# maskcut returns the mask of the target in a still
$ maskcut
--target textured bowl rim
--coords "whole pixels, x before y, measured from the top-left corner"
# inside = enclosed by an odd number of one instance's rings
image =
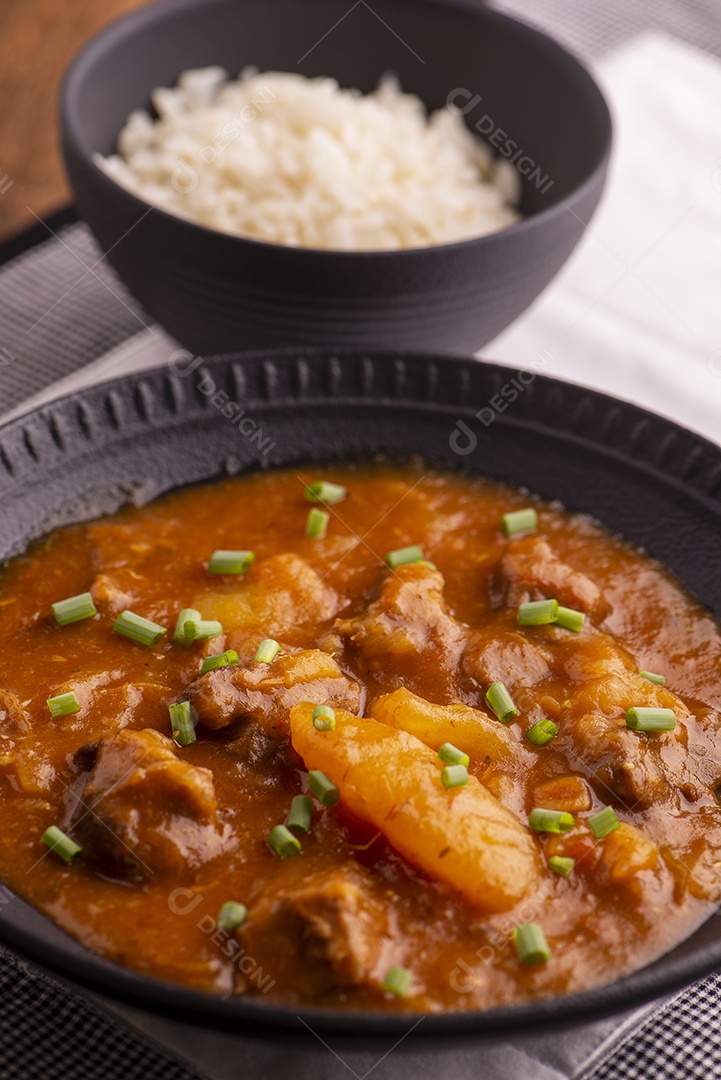
[[[522,237],[539,225],[565,215],[569,196],[581,197],[596,185],[599,175],[605,171],[610,157],[613,128],[609,107],[600,87],[587,66],[570,50],[536,26],[487,6],[484,0],[412,0],[413,3],[435,8],[442,12],[452,9],[475,13],[495,22],[512,26],[519,35],[540,43],[553,52],[558,62],[574,68],[577,78],[584,81],[594,97],[598,123],[604,129],[595,159],[583,179],[566,197],[524,217],[519,221],[487,235],[450,243],[392,250],[366,250],[328,249],[305,246],[292,246],[224,232],[182,217],[147,202],[111,178],[94,160],[94,153],[81,136],[76,119],[76,101],[87,69],[117,40],[132,38],[147,27],[165,21],[166,17],[200,6],[204,0],[154,0],[154,2],[114,19],[90,39],[77,54],[66,71],[61,84],[59,110],[63,144],[71,145],[74,151],[96,174],[108,191],[119,192],[135,205],[139,214],[151,210],[163,220],[188,230],[189,243],[197,236],[223,237],[228,241],[253,249],[281,252],[288,258],[354,258],[395,260],[427,257],[429,252],[443,254],[484,245],[487,249],[505,237]]]
[[[416,1035],[424,1040],[493,1037],[502,1032],[571,1025],[609,1015],[661,996],[721,967],[721,934],[697,946],[692,954],[674,957],[672,952],[624,978],[584,991],[497,1009],[436,1014],[364,1012],[270,1004],[241,998],[222,998],[135,973],[89,952],[20,899],[0,908],[0,939],[49,970],[133,1005],[207,1026],[238,1029],[240,1024],[264,1038],[281,1028],[289,1038],[306,1033],[306,1028],[351,1040],[404,1035],[421,1019]],[[432,416],[439,411],[471,419],[476,388],[505,382],[513,369],[471,359],[433,354],[372,353],[349,350],[284,350],[225,355],[204,361],[198,372],[209,371],[232,387],[237,367],[250,372],[258,385],[248,399],[253,408],[300,409],[309,406],[333,409],[342,401],[393,411],[400,405]],[[498,420],[511,426],[603,452],[610,460],[621,458],[713,513],[714,521],[721,521],[721,448],[669,420],[627,402],[559,380],[538,376],[528,400],[516,417]],[[156,436],[191,417],[207,416],[208,401],[196,394],[181,399],[168,368],[157,368],[88,387],[35,409],[0,427],[0,493],[26,481],[29,472],[48,488],[46,454],[50,449],[60,469],[64,452],[88,454],[95,438],[108,455],[117,440],[128,442],[145,432]],[[316,368],[326,390],[311,400],[303,390],[309,368]],[[430,391],[434,369],[448,375],[449,388],[441,403]],[[22,918],[25,909],[52,930],[50,942]],[[106,419],[124,408],[128,426],[109,427]],[[533,393],[557,421],[539,420]],[[94,427],[94,415],[106,421]]]

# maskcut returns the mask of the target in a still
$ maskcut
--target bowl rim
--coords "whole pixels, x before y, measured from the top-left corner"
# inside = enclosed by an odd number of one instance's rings
[[[74,57],[64,74],[59,91],[59,113],[63,151],[66,160],[68,146],[94,172],[96,182],[101,182],[106,189],[125,196],[140,214],[152,211],[165,222],[176,223],[176,227],[188,230],[189,243],[197,236],[220,238],[254,250],[270,251],[287,258],[346,259],[356,258],[409,260],[427,257],[429,253],[452,254],[482,245],[488,248],[505,236],[522,238],[537,227],[565,215],[570,196],[580,199],[597,184],[599,175],[605,174],[612,148],[613,124],[608,104],[601,88],[586,64],[555,38],[531,23],[487,6],[484,0],[412,0],[441,12],[452,10],[464,11],[513,28],[516,33],[552,51],[557,61],[574,70],[575,77],[585,83],[595,102],[596,121],[603,130],[594,159],[581,182],[575,185],[569,195],[523,217],[518,221],[488,234],[455,242],[389,250],[379,249],[340,249],[285,245],[272,241],[225,232],[173,213],[146,201],[114,180],[95,162],[96,153],[86,143],[77,120],[77,102],[87,70],[117,41],[124,41],[170,17],[201,6],[205,0],[154,0],[148,4],[114,19],[91,38]]]
[[[565,995],[530,1000],[496,1009],[437,1013],[362,1011],[266,1003],[260,999],[224,998],[129,970],[84,948],[16,893],[17,911],[28,910],[50,925],[59,939],[49,942],[20,919],[11,921],[12,905],[0,908],[0,940],[46,969],[137,1007],[221,1029],[249,1024],[263,1038],[280,1029],[291,1038],[308,1028],[342,1038],[401,1036],[420,1020],[417,1033],[423,1040],[490,1038],[504,1032],[574,1025],[618,1013],[642,1003],[651,1001],[721,968],[721,934],[689,955],[673,957],[673,950],[721,915],[721,909],[710,910],[708,920],[650,964],[609,983]],[[309,361],[330,366],[338,358],[387,363],[393,361],[416,365],[424,372],[434,362],[443,370],[478,371],[507,378],[512,368],[475,358],[443,355],[436,352],[370,352],[351,349],[296,349],[284,348],[225,354],[205,359],[197,371],[231,371],[234,364],[271,365],[289,369]],[[54,399],[0,426],[0,444],[10,434],[32,446],[38,430],[67,421],[86,405],[104,406],[113,394],[130,404],[144,386],[160,393],[172,377],[164,365],[99,383]],[[654,437],[683,436],[690,460],[704,452],[712,457],[713,476],[721,475],[721,447],[677,423],[627,401],[559,379],[537,375],[538,385],[550,393],[560,389],[567,399],[560,431],[569,442],[578,441],[571,413],[590,403],[617,416],[624,426],[654,425]],[[662,483],[676,490],[681,479],[688,494],[705,508],[713,501],[714,517],[721,520],[721,493],[710,499],[704,479],[687,474],[687,462],[673,460],[662,475]],[[434,401],[402,389],[389,398],[381,388],[365,396],[358,390],[356,401],[392,411],[400,399],[415,410],[438,411]],[[610,457],[631,458],[634,448],[619,449],[614,435],[583,427],[582,445],[600,448]],[[150,432],[161,431],[182,419],[183,412],[170,416],[151,412],[140,413],[143,427]],[[309,399],[298,389],[291,400],[281,399],[281,409],[304,407]],[[329,410],[349,398],[328,390],[319,403]],[[645,468],[657,467],[651,446],[645,444],[638,456]],[[535,431],[556,434],[548,422],[524,421]],[[112,446],[113,434],[106,427],[100,435],[100,445]],[[441,403],[444,410],[456,411],[456,400]],[[275,404],[270,390],[257,401]],[[22,481],[11,477],[10,486]]]

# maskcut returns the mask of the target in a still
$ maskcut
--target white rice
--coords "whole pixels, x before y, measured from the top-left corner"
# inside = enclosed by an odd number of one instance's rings
[[[328,78],[308,79],[298,74],[245,72],[234,82],[221,67],[186,71],[174,89],[157,88],[151,97],[158,119],[141,110],[132,113],[118,138],[118,154],[95,159],[110,177],[148,203],[180,216],[221,231],[285,245],[342,250],[388,250],[451,243],[495,232],[519,220],[520,179],[515,168],[505,160],[495,161],[487,145],[469,131],[460,116],[443,107],[429,116],[422,101],[386,77],[374,93],[363,95]]]

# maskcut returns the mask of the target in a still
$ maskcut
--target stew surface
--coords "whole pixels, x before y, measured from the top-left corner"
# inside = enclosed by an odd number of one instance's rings
[[[641,966],[685,937],[711,912],[721,886],[721,811],[714,792],[721,776],[720,626],[662,568],[589,520],[485,480],[396,465],[254,475],[184,491],[95,523],[58,530],[6,567],[0,581],[0,784],[3,809],[0,872],[5,882],[93,950],[144,973],[219,994],[249,994],[292,1003],[425,1011],[489,1007],[593,986]],[[308,537],[305,485],[322,479],[343,486],[347,496],[330,507],[325,537]],[[112,630],[125,610],[168,628],[157,644],[141,645]],[[51,604],[90,591],[98,614],[69,625],[58,625]],[[209,559],[217,549],[255,553],[247,573],[210,573]],[[672,710],[673,730],[640,730],[628,725],[627,710]],[[180,746],[168,708],[181,700],[190,702],[197,741]],[[518,619],[556,609],[522,606],[549,599],[586,617],[525,626]],[[499,526],[504,513],[529,507],[537,509],[537,528],[507,537]],[[54,825],[82,848],[69,863],[41,840]],[[487,699],[488,688],[501,682],[518,713],[503,724]],[[307,833],[293,825],[268,836],[286,821],[294,798],[307,792],[311,770],[312,796],[292,804],[312,817]],[[53,718],[45,699],[73,693],[78,710]],[[235,649],[239,661],[201,673],[204,660]],[[272,660],[255,660],[259,644],[271,638],[282,648]],[[423,549],[411,562],[385,556],[411,544]],[[180,609],[196,609],[179,628],[187,643],[172,640]],[[664,675],[665,687],[639,672]],[[314,723],[313,707],[330,706]]]

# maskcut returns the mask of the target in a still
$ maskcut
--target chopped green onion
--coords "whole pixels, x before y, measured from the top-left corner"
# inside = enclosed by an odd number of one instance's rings
[[[519,925],[514,932],[513,939],[517,954],[521,962],[528,965],[534,965],[547,962],[550,958],[551,953],[542,929],[537,923],[530,922]]]
[[[297,837],[293,835],[285,825],[278,825],[273,827],[269,833],[267,841],[272,850],[281,858],[285,858],[296,855],[301,851],[301,844]]]
[[[588,818],[587,822],[597,840],[603,839],[618,828],[621,823],[612,807],[606,806],[605,808]]]
[[[82,851],[82,847],[76,843],[56,826],[52,825],[42,835],[41,842],[50,850],[66,862],[69,863]]]
[[[183,701],[169,705],[172,735],[177,744],[181,746],[187,746],[197,741],[195,727],[191,707],[189,701]]]
[[[112,627],[113,631],[141,645],[148,646],[156,644],[168,632],[165,628],[151,621],[128,610],[124,610],[116,619]]]
[[[231,933],[238,929],[246,920],[248,912],[247,908],[244,904],[234,901],[228,901],[223,904],[216,919],[216,927]]]
[[[332,807],[338,802],[340,795],[339,790],[323,772],[318,770],[311,770],[308,774],[308,788],[324,807]]]
[[[468,783],[469,777],[467,766],[463,764],[446,765],[441,771],[441,780],[444,787],[448,789],[464,786]]]
[[[185,636],[187,641],[191,643],[197,640],[206,640],[223,634],[223,626],[218,620],[200,620],[187,620],[185,624]]]
[[[556,624],[577,633],[582,630],[585,620],[585,616],[583,612],[568,608],[559,605],[557,612],[556,620]]]
[[[555,873],[567,879],[575,866],[575,861],[572,857],[552,856],[548,861],[549,866]]]
[[[553,739],[558,733],[558,727],[552,720],[544,718],[538,721],[525,733],[525,737],[532,743],[537,746],[543,746]]]
[[[470,759],[469,755],[465,753],[449,742],[442,744],[438,751],[438,757],[447,765],[462,765],[467,767],[470,763]]]
[[[239,662],[239,655],[235,650],[229,649],[224,652],[214,655],[206,657],[203,661],[200,674],[203,675],[211,671],[238,664]]]
[[[244,575],[248,572],[255,559],[254,551],[244,550],[222,550],[217,550],[211,555],[208,565],[208,572],[212,574]]]
[[[263,639],[259,645],[254,658],[255,662],[269,663],[273,661],[282,650],[278,642],[273,639]]]
[[[556,599],[526,602],[518,606],[518,624],[524,626],[530,626],[550,624],[557,621],[559,606]]]
[[[422,549],[417,544],[394,550],[386,554],[385,560],[387,564],[392,570],[406,564],[425,561]]]
[[[397,997],[401,998],[405,996],[412,982],[413,977],[411,972],[397,966],[392,966],[388,971],[381,986],[382,991],[392,994]]]
[[[676,717],[673,710],[665,708],[652,708],[632,707],[627,710],[625,717],[627,727],[634,731],[649,732],[663,732],[674,731],[676,724]]]
[[[305,530],[305,535],[310,538],[321,539],[325,537],[330,516],[328,512],[317,508],[312,508],[308,513]]]
[[[66,626],[95,616],[97,612],[92,596],[88,591],[52,604],[52,610],[58,626]]]
[[[178,616],[172,638],[173,642],[185,645],[190,645],[193,641],[186,636],[185,627],[188,622],[196,623],[202,620],[201,613],[195,609],[182,609]]]
[[[502,682],[496,682],[490,686],[486,694],[486,700],[497,717],[504,724],[508,723],[518,715],[518,710],[513,701],[505,686]]]
[[[312,718],[313,724],[316,730],[323,731],[333,730],[336,725],[335,711],[332,707],[325,705],[316,705],[312,712]]]
[[[47,704],[53,719],[76,713],[80,711],[80,705],[77,700],[75,693],[71,691],[51,698],[47,699]]]
[[[309,832],[313,810],[313,802],[310,796],[301,794],[295,796],[292,801],[290,810],[285,822],[285,825],[289,828],[296,828],[305,833]]]
[[[307,501],[312,502],[324,503],[330,505],[337,503],[345,499],[347,492],[345,487],[325,481],[318,481],[307,486],[305,490],[305,497]]]
[[[575,825],[575,818],[571,813],[562,811],[538,808],[531,811],[528,820],[529,827],[536,831],[554,833],[562,833],[570,831]]]
[[[656,685],[665,686],[665,675],[655,673],[641,669],[638,674]]]
[[[535,531],[538,525],[538,516],[536,510],[532,508],[527,508],[505,513],[501,519],[501,527],[503,532],[506,537],[510,537],[523,533]]]

